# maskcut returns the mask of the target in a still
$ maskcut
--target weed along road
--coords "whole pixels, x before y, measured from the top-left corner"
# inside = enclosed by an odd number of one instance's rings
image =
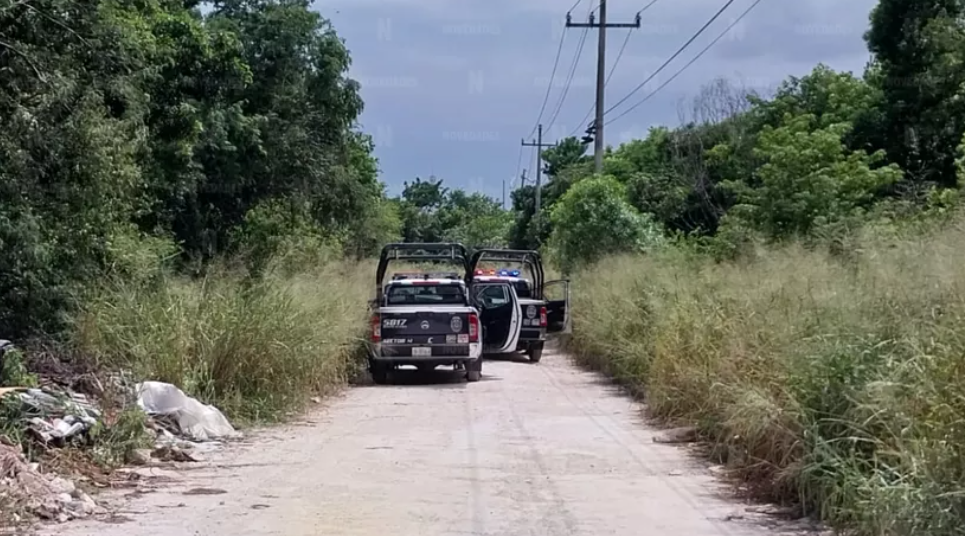
[[[576,369],[564,356],[548,351],[541,364],[487,360],[481,382],[467,384],[460,375],[441,370],[427,376],[412,372],[391,385],[354,388],[315,411],[305,422],[266,430],[190,469],[153,470],[164,478],[149,492],[106,497],[114,517],[47,528],[48,534],[67,536],[208,536],[279,535],[284,536],[575,535],[729,535],[804,534],[804,529],[748,511],[748,505],[733,500],[703,462],[693,459],[683,447],[653,442],[657,432],[642,422],[640,408],[599,377]]]

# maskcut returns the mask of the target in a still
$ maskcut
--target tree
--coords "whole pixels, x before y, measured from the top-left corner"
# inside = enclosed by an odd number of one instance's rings
[[[640,213],[630,205],[626,198],[625,187],[613,177],[603,176],[579,181],[556,203],[551,212],[551,220],[554,229],[550,242],[562,270],[568,273],[579,267],[598,261],[605,256],[624,252],[647,251],[657,247],[664,242],[663,231],[649,216]]]
[[[874,61],[871,77],[883,94],[884,128],[880,143],[891,159],[905,171],[911,181],[953,187],[957,185],[954,161],[958,144],[965,129],[965,100],[962,93],[965,82],[965,69],[961,69],[961,58],[965,53],[965,28],[960,24],[965,12],[965,6],[960,0],[881,0],[872,12],[870,27],[865,37]]]
[[[511,215],[503,209],[498,201],[480,193],[468,194],[461,190],[451,190],[439,213],[440,225],[445,240],[459,242],[470,248],[491,247],[506,247],[507,237],[512,220]]]
[[[869,155],[862,151],[849,151],[842,141],[852,127],[846,123],[838,123],[821,128],[819,119],[813,114],[794,116],[788,113],[778,129],[767,125],[760,135],[756,152],[764,163],[756,173],[757,184],[730,183],[740,201],[735,213],[751,222],[768,236],[778,238],[806,235],[822,225],[842,220],[869,206],[880,189],[899,180],[902,171],[894,164],[876,168],[872,167],[884,159],[883,151]]]
[[[357,83],[348,78],[349,54],[332,26],[304,0],[228,0],[211,3],[205,15],[194,1],[33,0],[0,7],[0,211],[0,331],[10,337],[57,330],[76,290],[107,275],[133,276],[139,269],[158,265],[174,251],[201,263],[261,240],[271,252],[280,234],[343,239],[346,251],[370,251],[373,243],[393,234],[394,219],[380,182],[371,139],[356,129],[362,106]],[[256,226],[250,234],[237,231],[246,225]]]
[[[402,194],[400,198],[400,212],[403,225],[402,233],[405,241],[410,242],[437,242],[441,240],[443,231],[439,224],[436,214],[445,202],[448,191],[443,185],[443,180],[430,177],[427,181],[417,177],[412,183],[405,182]]]

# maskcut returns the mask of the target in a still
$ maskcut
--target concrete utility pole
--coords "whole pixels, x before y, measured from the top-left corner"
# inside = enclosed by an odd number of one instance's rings
[[[599,11],[599,22],[596,22],[592,12],[587,23],[572,23],[571,14],[567,13],[566,28],[598,28],[598,49],[596,95],[596,115],[593,123],[594,137],[594,148],[595,172],[601,174],[604,149],[604,91],[606,80],[606,29],[611,28],[630,28],[639,29],[641,25],[641,16],[638,12],[634,23],[607,23],[607,4],[606,0],[600,0]]]
[[[541,177],[542,173],[541,166],[541,152],[544,147],[555,147],[556,143],[548,144],[544,144],[542,140],[543,124],[538,124],[538,136],[536,142],[527,142],[521,139],[521,145],[526,146],[536,147],[536,160],[535,203],[535,218],[539,220],[541,205]]]

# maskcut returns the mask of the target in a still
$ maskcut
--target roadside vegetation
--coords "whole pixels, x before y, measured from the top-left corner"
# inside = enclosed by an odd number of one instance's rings
[[[509,211],[488,196],[447,186],[442,177],[382,177],[372,139],[358,124],[364,89],[348,75],[351,54],[328,21],[306,0],[233,0],[208,4],[167,0],[122,1],[32,0],[0,3],[0,315],[0,337],[24,343],[17,359],[6,359],[0,385],[34,386],[51,367],[36,370],[39,357],[53,355],[72,370],[131,373],[136,378],[170,382],[243,423],[282,419],[311,398],[342,387],[361,364],[357,358],[373,281],[372,258],[386,241],[458,241],[466,245],[540,249],[558,272],[573,278],[574,333],[568,343],[583,364],[605,371],[646,398],[655,417],[695,426],[739,478],[764,497],[801,504],[806,511],[865,534],[958,534],[963,502],[961,319],[965,312],[965,218],[960,200],[963,164],[965,45],[961,8],[938,0],[879,0],[865,37],[873,59],[862,74],[838,72],[822,64],[773,88],[747,87],[738,81],[717,79],[681,106],[680,126],[652,128],[646,137],[607,150],[602,174],[595,174],[588,144],[570,137],[541,153],[545,175],[538,218],[532,183],[513,191]],[[140,443],[138,418],[117,408],[119,415],[101,436],[119,454]],[[0,434],[20,440],[10,417]],[[389,196],[384,181],[403,185],[399,196]]]
[[[765,499],[800,505],[804,512],[865,535],[959,534],[965,509],[962,423],[965,286],[962,243],[965,238],[965,214],[960,204],[965,110],[960,110],[962,69],[943,60],[965,52],[965,33],[939,2],[882,1],[872,14],[867,40],[874,59],[862,77],[818,67],[806,77],[789,79],[768,96],[723,82],[708,87],[693,101],[693,120],[676,129],[653,129],[648,138],[628,143],[608,154],[604,177],[589,176],[583,155],[557,175],[578,184],[595,182],[610,195],[572,199],[573,186],[548,208],[552,224],[548,244],[580,229],[583,235],[560,242],[594,244],[566,257],[574,283],[574,334],[567,344],[580,363],[610,375],[646,401],[653,416],[670,424],[694,426],[742,485]],[[650,234],[602,231],[607,226],[570,222],[573,208],[616,223],[619,198],[664,228],[664,242],[640,239]],[[909,20],[943,38],[894,34]]]
[[[962,418],[965,398],[965,344],[960,323],[965,315],[964,218],[925,233],[873,234],[859,238],[860,248],[844,257],[794,244],[765,248],[740,263],[722,263],[676,250],[646,257],[614,257],[575,278],[575,335],[568,345],[580,363],[609,374],[645,398],[653,416],[676,425],[694,425],[739,479],[765,499],[796,503],[836,524],[857,527],[861,534],[958,534],[963,507]]]

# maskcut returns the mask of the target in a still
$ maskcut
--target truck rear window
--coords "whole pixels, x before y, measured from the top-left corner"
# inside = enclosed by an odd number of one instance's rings
[[[421,285],[391,285],[387,291],[386,300],[388,305],[436,304],[445,304],[460,305],[465,304],[465,298],[461,285],[442,284],[434,285],[419,284]]]
[[[517,296],[522,299],[528,299],[532,298],[532,295],[529,284],[526,280],[518,280],[513,283]]]

